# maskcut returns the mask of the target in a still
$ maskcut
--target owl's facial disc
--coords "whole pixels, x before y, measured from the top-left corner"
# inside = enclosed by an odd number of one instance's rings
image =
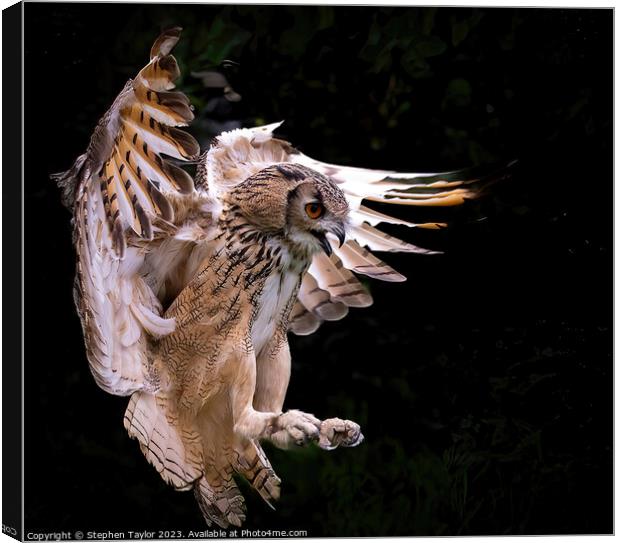
[[[259,230],[271,235],[283,235],[286,241],[309,256],[321,251],[331,255],[332,247],[327,236],[334,236],[343,244],[349,209],[344,194],[333,180],[305,166],[287,163],[274,165],[262,170],[234,188],[226,196],[228,203],[234,207],[236,214],[243,216],[245,220]]]

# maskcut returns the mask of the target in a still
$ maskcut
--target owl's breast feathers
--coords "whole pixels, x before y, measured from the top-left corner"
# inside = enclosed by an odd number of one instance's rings
[[[237,211],[236,206],[230,205],[224,212],[220,221],[220,248],[216,250],[204,268],[204,273],[212,276],[212,294],[217,298],[218,292],[238,304],[239,298],[246,298],[251,308],[251,314],[247,324],[254,352],[258,357],[270,339],[275,337],[280,341],[285,341],[290,314],[295,302],[302,279],[311,262],[311,255],[289,243],[283,234],[277,232],[265,233],[249,223]]]
[[[176,318],[176,333],[162,339],[160,344],[165,364],[176,372],[193,365],[187,361],[200,354],[209,367],[209,359],[221,358],[222,352],[216,345],[230,344],[231,340],[260,356],[266,345],[286,341],[290,313],[295,303],[302,279],[311,262],[311,256],[289,245],[284,236],[276,233],[267,234],[258,230],[237,213],[234,205],[223,210],[218,226],[219,231],[213,240],[213,249],[199,267],[194,277],[166,311],[166,316]]]

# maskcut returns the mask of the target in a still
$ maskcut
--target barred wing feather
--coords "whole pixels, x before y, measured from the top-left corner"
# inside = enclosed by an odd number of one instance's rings
[[[91,370],[99,386],[111,394],[128,395],[138,390],[153,391],[159,387],[158,370],[150,359],[148,346],[149,338],[168,334],[175,328],[174,320],[162,318],[162,305],[144,278],[145,257],[160,245],[149,241],[164,234],[156,225],[174,220],[170,196],[193,192],[193,181],[187,173],[165,157],[172,157],[182,161],[195,158],[199,152],[198,144],[190,135],[177,128],[188,123],[194,117],[188,100],[181,92],[172,90],[179,71],[176,61],[170,53],[179,38],[180,28],[174,28],[162,33],[153,46],[149,63],[124,88],[96,127],[86,151],[67,172],[54,176],[64,192],[63,202],[73,208],[77,257],[75,292]]]

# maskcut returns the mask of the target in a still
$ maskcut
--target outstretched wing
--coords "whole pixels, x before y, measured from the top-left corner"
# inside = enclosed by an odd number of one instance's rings
[[[251,129],[239,129],[221,134],[209,151],[204,165],[199,170],[196,183],[215,197],[271,164],[287,162],[301,164],[332,178],[344,192],[350,207],[350,225],[345,243],[340,247],[332,240],[333,254],[329,257],[324,254],[316,255],[302,283],[297,302],[291,314],[290,328],[295,334],[306,335],[315,331],[324,320],[339,320],[347,314],[349,307],[365,307],[372,304],[372,297],[355,275],[364,275],[378,280],[398,282],[407,279],[378,258],[373,252],[398,252],[430,254],[434,252],[393,237],[376,227],[382,223],[399,225],[413,228],[440,229],[445,223],[412,223],[380,212],[370,207],[373,202],[405,206],[455,206],[478,196],[481,179],[476,177],[464,177],[461,171],[441,173],[402,173],[325,164],[306,156],[286,142],[273,137],[273,132],[281,122]]]
[[[329,257],[324,254],[316,255],[310,268],[303,281],[298,300],[291,315],[290,330],[299,335],[307,335],[315,332],[323,321],[343,318],[348,312],[348,307],[366,307],[372,304],[372,297],[356,276],[363,275],[377,280],[393,282],[405,281],[406,277],[381,260],[373,253],[382,252],[418,253],[430,255],[438,252],[414,245],[384,232],[378,226],[383,223],[407,227],[437,230],[448,225],[437,222],[415,223],[397,218],[371,208],[372,202],[398,206],[457,206],[480,195],[482,189],[499,178],[491,176],[482,178],[463,171],[436,173],[404,173],[356,168],[322,163],[297,152],[292,154],[290,160],[305,165],[330,177],[337,183],[346,195],[350,208],[350,225],[345,242],[340,248],[335,239],[331,239],[333,254]]]
[[[193,192],[192,178],[166,157],[189,161],[198,155],[199,147],[194,138],[176,127],[187,124],[193,117],[189,101],[183,93],[172,90],[179,71],[175,58],[170,54],[179,37],[181,28],[171,28],[158,38],[152,48],[149,63],[126,85],[95,129],[86,152],[78,158],[70,170],[54,176],[63,190],[63,202],[73,209],[77,268],[75,287],[76,303],[82,324],[90,367],[98,385],[111,394],[128,395],[137,390],[157,390],[159,375],[149,356],[148,339],[166,334],[174,330],[174,320],[162,318],[162,305],[145,278],[145,257],[159,250],[174,229],[172,205],[175,195]]]

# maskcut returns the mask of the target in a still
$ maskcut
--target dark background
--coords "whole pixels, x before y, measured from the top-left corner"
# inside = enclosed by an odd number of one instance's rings
[[[457,211],[403,212],[403,218],[450,220],[452,227],[442,232],[393,231],[417,244],[446,251],[439,256],[385,254],[384,259],[410,278],[405,284],[369,283],[376,304],[368,310],[352,310],[346,320],[325,324],[315,336],[291,339],[294,369],[286,407],[357,420],[367,439],[359,448],[326,453],[315,448],[294,452],[268,451],[282,482],[282,499],[273,513],[248,491],[248,528],[305,529],[311,536],[608,533],[612,532],[612,10],[113,5],[26,4],[25,8],[26,378],[25,494],[27,531],[202,529],[204,525],[191,493],[177,493],[166,487],[121,426],[127,400],[99,391],[89,372],[71,292],[74,261],[68,213],[48,175],[67,168],[85,148],[92,128],[127,80],[148,60],[149,47],[161,28],[175,22],[186,29],[175,53],[185,76],[178,82],[202,114],[193,131],[203,141],[225,121],[246,125],[287,119],[279,133],[311,156],[331,162],[414,171],[438,171],[519,160],[512,180],[495,186],[492,194]],[[226,58],[240,63],[224,71],[243,101],[229,104],[218,91],[207,91],[189,72],[217,66]]]

